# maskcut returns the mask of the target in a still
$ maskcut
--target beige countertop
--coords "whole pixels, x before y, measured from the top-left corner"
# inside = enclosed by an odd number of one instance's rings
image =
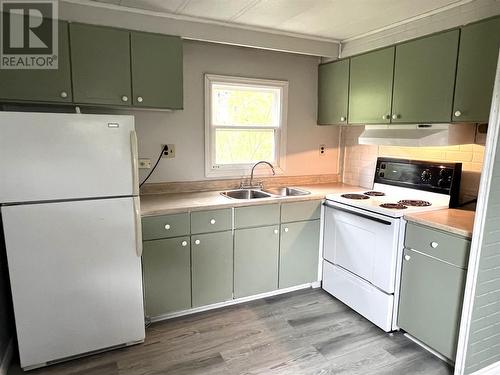
[[[221,195],[219,191],[201,192],[150,194],[141,196],[141,216],[151,216],[183,212],[243,206],[274,203],[278,202],[301,201],[307,200],[322,199],[328,194],[348,192],[367,191],[368,189],[341,183],[329,183],[327,184],[322,184],[298,186],[293,186],[312,192],[308,195],[289,197],[276,197],[248,200],[231,199]]]
[[[430,211],[405,215],[404,217],[407,221],[428,226],[455,234],[470,238],[472,237],[473,228],[475,215],[475,211],[470,211],[458,209],[442,209],[440,210]]]

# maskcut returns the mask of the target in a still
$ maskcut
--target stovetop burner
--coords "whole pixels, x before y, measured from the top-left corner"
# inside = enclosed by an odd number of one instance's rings
[[[425,207],[433,205],[430,202],[422,200],[401,200],[397,202],[402,205],[416,207]]]
[[[364,195],[371,196],[383,196],[387,195],[383,192],[377,191],[367,191],[369,192],[365,192]]]
[[[394,209],[407,209],[407,206],[404,205],[400,203],[385,203],[378,205],[383,208]]]
[[[354,194],[350,193],[352,194],[343,194],[340,196],[344,198],[358,200],[368,199],[370,198],[366,195],[360,194]]]

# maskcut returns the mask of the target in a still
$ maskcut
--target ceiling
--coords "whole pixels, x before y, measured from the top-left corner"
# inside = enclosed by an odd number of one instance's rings
[[[379,30],[420,17],[436,13],[447,8],[465,3],[472,0],[93,0],[98,2],[168,14],[189,17],[202,22],[221,22],[230,24],[237,27],[250,27],[266,29],[271,31],[284,32],[341,41]]]

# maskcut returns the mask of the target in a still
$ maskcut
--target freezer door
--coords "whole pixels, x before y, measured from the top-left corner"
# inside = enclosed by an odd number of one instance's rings
[[[42,365],[48,362],[123,344],[140,341],[145,338],[140,254],[136,247],[136,221],[133,198],[120,198],[10,206],[3,206],[1,210],[5,236],[8,262],[21,364],[23,368]]]
[[[0,170],[2,174],[0,181],[0,203],[27,202],[84,198],[128,196],[137,194],[137,158],[133,116],[34,113],[0,112]]]

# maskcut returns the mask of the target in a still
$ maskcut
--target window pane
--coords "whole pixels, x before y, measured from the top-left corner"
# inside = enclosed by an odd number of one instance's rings
[[[212,87],[212,121],[214,125],[235,126],[264,126],[279,127],[279,98],[280,90],[271,88],[260,87],[228,86],[214,84]]]
[[[253,163],[260,160],[265,160],[271,162],[275,161],[274,136],[275,131],[271,129],[261,130],[246,130],[224,129],[216,129],[215,136],[215,154],[215,163],[219,165],[228,164],[246,164]]]

